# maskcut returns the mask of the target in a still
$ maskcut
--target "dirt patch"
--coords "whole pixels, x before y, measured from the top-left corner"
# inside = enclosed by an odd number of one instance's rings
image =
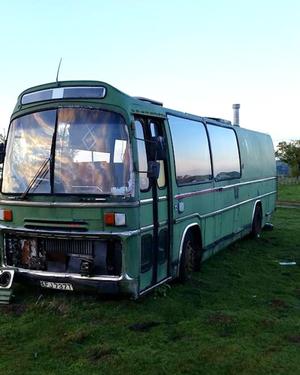
[[[40,306],[40,307],[58,315],[68,315],[70,308],[70,306],[68,302],[63,300],[64,299],[59,299],[53,298],[52,300],[44,299],[38,300],[38,306]]]
[[[16,317],[21,316],[25,313],[26,309],[26,305],[22,304],[9,304],[11,305],[7,305],[1,306],[0,311],[2,310],[5,314],[16,316]]]
[[[266,355],[273,356],[275,352],[276,353],[279,352],[281,350],[279,346],[271,346],[268,348],[263,352],[265,356]]]
[[[274,309],[284,309],[288,308],[288,307],[287,303],[283,300],[279,299],[272,299],[269,304],[270,304],[270,306]]]
[[[88,356],[89,360],[93,362],[97,362],[104,358],[113,356],[118,354],[118,351],[114,348],[110,347],[106,345],[98,345],[89,351]]]
[[[270,319],[264,318],[266,319],[262,319],[261,321],[261,325],[265,328],[274,328],[276,322],[274,321],[276,320]]]
[[[232,336],[236,333],[236,319],[231,316],[221,312],[210,315],[207,320],[208,325],[214,326],[217,330],[219,336],[224,338]]]
[[[293,343],[300,344],[300,334],[296,335],[294,335],[288,336],[286,337],[287,341],[290,341],[288,342]]]
[[[84,343],[89,336],[89,335],[87,332],[83,331],[79,331],[72,333],[64,334],[64,342],[67,343],[73,343],[80,344]]]
[[[133,331],[139,331],[144,332],[148,331],[153,328],[161,324],[160,322],[154,321],[150,321],[148,322],[135,323],[135,324],[129,326],[129,329]]]
[[[207,323],[211,325],[220,325],[218,326],[230,325],[234,323],[235,323],[235,319],[231,316],[228,315],[224,313],[217,313],[209,316],[207,320]]]

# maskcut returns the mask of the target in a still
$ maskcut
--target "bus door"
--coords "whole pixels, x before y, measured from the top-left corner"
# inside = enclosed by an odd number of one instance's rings
[[[164,137],[162,124],[163,120],[154,119],[143,117],[135,118],[135,134],[137,141],[139,167],[140,195],[140,226],[141,230],[140,263],[140,291],[148,288],[166,279],[169,275],[169,242],[170,232],[168,214],[168,193],[167,170],[167,162],[163,160],[157,160],[160,165],[159,175],[158,179],[150,177],[147,172],[149,162],[151,159],[151,142],[158,136]]]

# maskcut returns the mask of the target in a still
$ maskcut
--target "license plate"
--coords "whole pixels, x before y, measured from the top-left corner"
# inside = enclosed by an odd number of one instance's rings
[[[62,283],[46,281],[40,281],[40,283],[41,287],[46,288],[52,289],[63,290],[73,291],[73,287],[72,284],[68,283]]]

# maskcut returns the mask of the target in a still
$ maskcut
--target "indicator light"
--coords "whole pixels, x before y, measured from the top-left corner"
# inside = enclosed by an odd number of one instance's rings
[[[12,214],[12,210],[2,209],[0,209],[0,220],[5,221],[12,221],[13,216]]]
[[[115,214],[113,213],[105,213],[104,216],[104,221],[106,225],[114,226],[115,224]]]

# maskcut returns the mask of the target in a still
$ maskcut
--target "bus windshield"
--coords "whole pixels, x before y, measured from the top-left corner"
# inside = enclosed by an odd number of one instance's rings
[[[3,173],[2,193],[24,194],[24,192],[32,194],[75,194],[108,195],[132,195],[133,189],[132,164],[127,127],[122,116],[113,112],[95,109],[77,108],[62,108],[33,113],[20,117],[12,121],[6,147],[6,154]]]

